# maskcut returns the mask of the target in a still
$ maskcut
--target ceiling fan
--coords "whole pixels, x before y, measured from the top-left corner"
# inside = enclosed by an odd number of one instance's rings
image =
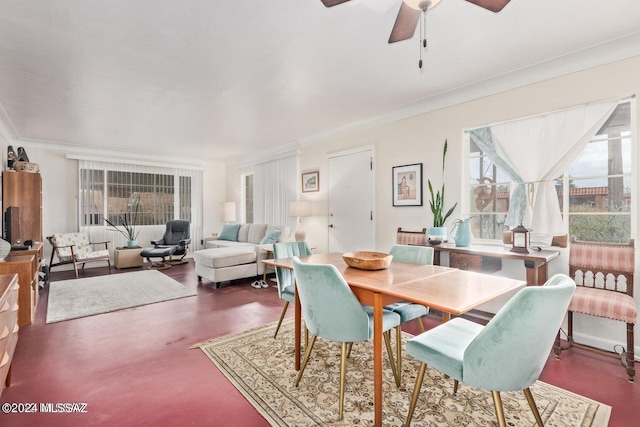
[[[415,32],[421,13],[423,13],[439,4],[441,0],[403,0],[395,22],[388,42],[393,43],[412,38]],[[502,10],[510,0],[465,0],[495,13]],[[345,2],[350,0],[321,0],[326,7],[331,7]]]

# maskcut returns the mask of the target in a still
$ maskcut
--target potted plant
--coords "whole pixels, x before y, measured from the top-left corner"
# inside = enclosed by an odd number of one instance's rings
[[[445,214],[445,203],[444,199],[445,185],[445,163],[448,146],[446,138],[443,149],[442,176],[442,188],[435,193],[431,181],[428,179],[428,184],[431,200],[429,201],[432,213],[433,213],[433,227],[430,227],[428,231],[428,241],[437,244],[447,240],[447,231],[445,225],[446,220],[450,217],[458,203],[455,203]]]
[[[127,203],[127,212],[122,215],[117,215],[115,223],[104,217],[105,222],[112,228],[112,231],[117,231],[127,238],[127,247],[132,248],[138,247],[137,237],[140,231],[135,228],[137,223],[140,201],[140,194],[135,191],[130,197]]]

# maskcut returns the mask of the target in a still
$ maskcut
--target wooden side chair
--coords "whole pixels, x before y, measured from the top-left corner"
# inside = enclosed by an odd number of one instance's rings
[[[109,269],[111,273],[110,258],[108,247],[108,242],[91,242],[85,233],[76,232],[74,233],[57,233],[47,237],[53,248],[49,265],[50,270],[56,266],[69,264],[73,264],[75,275],[78,279],[78,263],[84,268],[85,263],[89,262],[100,261],[107,262]],[[104,249],[97,249],[95,245],[104,245]],[[57,256],[57,262],[53,261]]]
[[[420,231],[410,231],[402,230],[402,227],[398,227],[397,232],[396,243],[404,245],[419,244],[425,244],[427,236],[427,230],[428,229],[424,228]]]
[[[569,275],[576,281],[577,287],[568,309],[568,329],[567,333],[568,347],[575,346],[597,351],[601,350],[574,342],[573,331],[573,314],[578,313],[620,321],[626,324],[627,348],[622,350],[619,354],[622,364],[625,368],[629,381],[633,381],[635,376],[634,357],[634,328],[637,316],[637,307],[633,297],[635,256],[634,239],[625,244],[603,243],[577,241],[573,236],[570,243],[569,270]],[[563,348],[560,343],[560,337],[558,333],[555,348],[555,355],[559,358]]]

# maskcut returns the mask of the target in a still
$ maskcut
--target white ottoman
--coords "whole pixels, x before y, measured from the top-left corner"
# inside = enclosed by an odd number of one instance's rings
[[[220,282],[250,277],[254,277],[258,275],[257,262],[257,253],[255,247],[241,247],[233,248],[230,247],[226,248],[214,248],[201,250],[194,252],[195,271],[200,282],[203,277],[213,282],[217,289]]]

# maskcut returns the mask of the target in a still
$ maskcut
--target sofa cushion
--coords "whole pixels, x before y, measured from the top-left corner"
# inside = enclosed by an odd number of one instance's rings
[[[277,241],[282,242],[287,241],[290,235],[290,227],[286,226],[268,226],[267,229],[265,234],[266,234],[273,230],[280,230],[280,234]]]
[[[218,240],[238,241],[238,233],[240,228],[240,224],[225,224],[219,236],[218,235]]]
[[[259,244],[266,234],[267,226],[266,224],[251,224],[249,229],[248,238],[248,243]]]
[[[257,255],[255,249],[247,246],[241,246],[236,248],[217,248],[201,250],[194,252],[194,259],[197,264],[213,268],[220,268],[251,263],[255,263]]]
[[[251,224],[241,224],[239,229],[237,241],[240,242],[248,242],[248,237],[249,231]]]
[[[260,244],[272,244],[277,242],[281,234],[281,230],[276,229],[272,229],[266,233],[264,238],[261,240]]]

